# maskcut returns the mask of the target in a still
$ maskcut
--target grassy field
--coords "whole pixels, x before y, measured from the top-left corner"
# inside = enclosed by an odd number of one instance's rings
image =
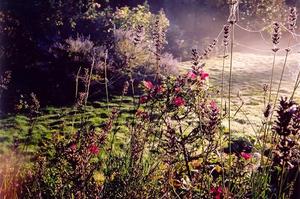
[[[239,53],[234,53],[233,61],[232,92],[233,105],[231,110],[233,115],[243,103],[243,105],[239,112],[236,114],[232,123],[232,128],[240,133],[250,134],[254,135],[254,128],[256,132],[261,124],[262,114],[265,106],[264,103],[264,98],[263,85],[268,84],[269,86],[272,67],[273,56]],[[284,75],[279,97],[280,96],[285,96],[290,97],[299,69],[300,69],[299,54],[292,54],[288,57],[287,66]],[[205,70],[209,72],[212,86],[218,85],[217,89],[221,90],[221,81],[223,58],[221,57],[214,57],[206,60]],[[274,97],[276,93],[284,61],[284,56],[277,56],[274,74],[274,82],[272,92]],[[229,57],[228,57],[225,64],[225,72],[224,76],[225,88],[225,94],[227,98],[229,70]],[[183,62],[180,67],[182,71],[188,70],[191,66],[191,62]],[[298,89],[295,96],[295,101],[300,102],[300,90]],[[226,121],[224,121],[223,125],[228,126]],[[238,92],[241,99],[238,98]]]
[[[235,115],[232,123],[232,128],[237,134],[253,136],[260,126],[264,107],[264,103],[263,84],[268,84],[270,80],[272,57],[250,54],[235,53],[233,68],[233,102],[232,113]],[[59,108],[49,107],[42,109],[38,117],[34,119],[35,121],[32,134],[30,138],[31,147],[29,147],[29,151],[33,151],[41,139],[49,139],[53,133],[61,132],[62,133],[71,133],[76,131],[82,122],[86,122],[95,127],[100,127],[105,122],[109,115],[109,111],[106,102],[100,101],[91,103],[82,110],[77,110],[71,107],[61,107]],[[0,151],[4,152],[12,143],[14,138],[25,139],[29,136],[28,131],[30,127],[30,117],[21,114],[4,117],[0,121]],[[280,92],[284,96],[289,96],[296,77],[296,72],[299,68],[296,54],[290,56]],[[210,76],[211,85],[220,85],[221,81],[222,64],[223,60],[220,56],[206,60],[205,69],[209,72]],[[123,132],[127,132],[126,124],[131,117],[133,109],[132,101],[130,97],[124,99],[120,109],[122,114],[117,121]],[[275,79],[273,89],[273,94],[275,94],[280,75],[284,57],[278,57],[275,72]],[[111,108],[120,106],[120,97],[114,97],[108,105]],[[225,93],[228,88],[227,82],[229,70],[229,60],[226,60],[225,73]],[[182,62],[180,68],[182,73],[190,69],[191,62]],[[298,102],[300,98],[299,89],[295,95]],[[227,123],[225,119],[223,125],[227,128]],[[119,136],[125,136],[126,134],[120,132]],[[236,96],[239,92],[241,99]],[[241,109],[237,108],[241,106]]]
[[[40,110],[39,116],[33,118],[34,122],[33,130],[31,135],[28,134],[30,126],[30,118],[22,114],[8,116],[0,120],[0,151],[4,153],[13,142],[14,138],[25,139],[30,136],[30,143],[29,152],[35,150],[36,147],[41,139],[49,139],[53,133],[73,133],[80,127],[83,122],[96,128],[101,127],[108,117],[112,108],[118,108],[121,113],[117,122],[120,128],[119,131],[124,132],[128,130],[125,127],[127,122],[130,120],[132,113],[133,107],[131,98],[124,98],[121,107],[120,104],[120,97],[114,97],[109,104],[100,101],[91,103],[83,109],[75,109],[71,107],[63,107],[59,108],[49,107]],[[126,134],[119,133],[121,136]]]

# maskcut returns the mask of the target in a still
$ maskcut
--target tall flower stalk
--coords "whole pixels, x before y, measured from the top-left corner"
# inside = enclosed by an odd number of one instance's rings
[[[277,186],[278,197],[282,195],[284,191],[284,184],[290,183],[287,177],[288,171],[294,168],[298,168],[299,164],[293,160],[293,156],[297,156],[294,152],[298,149],[295,150],[297,143],[292,136],[299,131],[299,123],[297,122],[298,118],[298,112],[299,108],[297,104],[293,101],[291,101],[286,98],[281,98],[278,110],[277,111],[277,119],[274,126],[272,130],[279,138],[278,142],[274,151],[273,166],[276,166],[280,168],[280,172],[277,175],[278,179],[273,182],[278,185]]]
[[[105,85],[106,96],[107,108],[109,111],[109,98],[108,83],[107,68],[107,66],[108,52],[106,49],[105,56],[104,65]]]
[[[231,174],[232,160],[231,153],[232,155],[231,142],[231,118],[231,97],[232,79],[233,59],[234,38],[234,33],[235,23],[237,22],[237,18],[238,12],[239,1],[235,0],[232,0],[230,3],[230,15],[228,19],[228,21],[230,24],[231,29],[231,33],[230,44],[231,42],[230,51],[230,65],[229,76],[228,95],[228,123],[229,139],[228,144],[229,142],[229,155],[230,153],[229,162],[229,179],[231,178]],[[229,182],[231,183],[231,179]],[[229,186],[230,188],[230,183]]]
[[[292,94],[290,99],[293,100],[296,90],[299,88],[300,84],[300,70],[299,70],[297,78],[295,82],[295,83]]]
[[[77,72],[76,78],[75,93],[75,102],[77,102],[78,96],[78,90],[79,78],[81,77],[79,77],[81,70],[82,67],[80,66]]]
[[[224,79],[225,63],[227,55],[226,54],[229,42],[229,36],[230,26],[229,25],[225,25],[223,29],[224,36],[223,41],[224,48],[223,55],[222,73],[221,78],[221,104],[220,115],[223,119],[223,107],[224,89]],[[224,133],[223,129],[221,130],[220,131],[220,146],[222,146],[223,134]],[[223,171],[222,176],[222,180],[223,188],[225,185],[225,176]],[[224,168],[224,161],[222,155],[221,157],[221,163]]]
[[[153,29],[153,39],[155,47],[155,51],[154,53],[156,61],[156,78],[154,79],[158,79],[160,74],[160,65],[162,54],[163,49],[166,42],[166,31],[163,27],[162,25],[161,16],[163,15],[163,11],[161,10],[159,14],[156,16],[155,23]]]
[[[265,149],[266,144],[266,140],[268,136],[269,129],[268,122],[269,119],[271,120],[271,116],[270,118],[268,117],[273,114],[270,112],[273,110],[275,106],[272,108],[271,102],[272,98],[272,91],[273,85],[274,73],[275,67],[276,57],[278,50],[279,50],[278,45],[280,41],[281,34],[280,27],[279,23],[275,22],[273,24],[272,40],[273,46],[272,50],[273,52],[273,59],[271,75],[269,87],[269,93],[268,102],[264,112],[265,120],[266,121],[263,126],[263,145],[261,153],[263,154]],[[264,159],[262,158],[261,157],[261,161],[262,165],[264,163]],[[278,97],[277,95],[276,98]]]
[[[221,113],[223,110],[223,105],[224,89],[224,78],[225,64],[227,55],[226,54],[229,42],[229,31],[230,27],[229,25],[225,25],[223,29],[224,36],[223,43],[224,47],[223,56],[222,73],[221,78]]]
[[[280,27],[279,23],[275,22],[273,25],[272,41],[273,45],[272,52],[273,50],[273,60],[271,76],[270,84],[269,89],[269,96],[268,105],[271,101],[272,95],[272,88],[274,75],[274,71],[276,59],[276,55],[279,49],[277,46],[279,44],[281,32],[280,34]]]
[[[89,95],[91,81],[93,73],[93,71],[95,64],[96,58],[96,54],[95,49],[91,50],[93,51],[92,54],[92,60],[91,67],[89,73],[88,81],[86,87],[86,93],[85,100],[85,104],[86,106],[87,102]]]
[[[278,87],[276,95],[274,102],[274,104],[273,108],[275,108],[278,98],[278,97],[280,90],[284,73],[286,68],[288,56],[291,50],[290,47],[291,36],[290,35],[288,42],[288,47],[284,50],[286,51],[285,58],[282,70]],[[294,8],[290,8],[290,13],[288,18],[289,30],[289,31],[294,32],[296,28],[297,14],[296,7],[292,7]]]

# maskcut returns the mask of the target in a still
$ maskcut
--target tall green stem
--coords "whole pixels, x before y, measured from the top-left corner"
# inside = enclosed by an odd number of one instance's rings
[[[89,94],[90,86],[92,75],[93,70],[95,63],[95,53],[94,51],[92,57],[92,61],[89,77],[87,87],[85,99],[85,104],[86,106],[87,102]]]
[[[293,100],[295,93],[300,84],[300,69],[298,73],[298,74],[294,87],[290,100]]]
[[[221,80],[222,78],[221,87],[222,85],[221,90],[221,116],[223,119],[223,105],[224,89],[224,75],[225,67],[226,51],[226,47],[224,47],[223,60],[222,71]],[[220,132],[220,139],[219,137],[220,141],[219,141],[220,143],[221,148],[222,146],[223,133],[223,129],[221,129]],[[224,188],[225,185],[225,175],[223,171],[222,173],[222,182]],[[222,167],[224,167],[224,163],[223,156],[221,156],[221,163]]]
[[[286,53],[284,63],[281,74],[279,83],[278,88],[276,94],[275,101],[274,99],[273,111],[274,109],[276,106],[276,105],[278,98],[282,82],[284,73],[286,68],[287,60],[289,53],[290,52],[288,48],[286,51]]]
[[[268,105],[271,101],[272,93],[272,89],[274,74],[275,65],[276,59],[276,55],[277,51],[274,52],[273,61],[272,68],[271,77],[269,90],[269,94]]]
[[[224,75],[225,67],[226,51],[226,47],[224,47],[223,60],[222,68],[221,83],[221,114],[223,110],[223,105],[224,89]]]
[[[109,111],[109,97],[108,88],[108,84],[107,69],[107,61],[108,53],[106,50],[105,55],[104,65],[105,79],[105,84],[106,96],[107,108]]]
[[[231,146],[231,94],[232,80],[232,76],[233,60],[233,56],[234,38],[234,22],[232,22],[231,25],[231,39],[230,56],[230,65],[229,78],[228,95],[228,121],[229,139],[229,155],[230,153],[229,162],[229,178],[231,178],[231,167],[232,162],[231,155],[232,151]]]
[[[79,75],[82,67],[80,66],[77,73],[76,78],[75,92],[75,100],[77,100],[78,94],[78,89]]]

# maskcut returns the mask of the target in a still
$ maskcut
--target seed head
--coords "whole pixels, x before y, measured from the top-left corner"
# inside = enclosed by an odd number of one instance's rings
[[[226,48],[227,47],[229,43],[229,33],[230,27],[227,23],[225,26],[224,24],[223,33],[224,33],[223,44]]]
[[[272,50],[275,52],[276,52],[280,49],[276,46],[279,44],[280,38],[281,37],[280,26],[278,22],[274,22],[273,26],[272,41],[272,42],[274,46]]]
[[[269,103],[265,109],[264,113],[264,117],[267,118],[269,117],[272,110],[272,107],[270,103]]]
[[[294,32],[296,28],[297,16],[297,11],[296,7],[292,7],[291,9],[290,7],[290,13],[288,19],[289,30],[293,32]]]

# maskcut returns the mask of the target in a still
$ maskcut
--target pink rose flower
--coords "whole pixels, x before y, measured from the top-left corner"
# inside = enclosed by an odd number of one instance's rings
[[[210,103],[210,105],[211,109],[218,110],[218,107],[216,101],[212,100]]]
[[[148,101],[148,97],[146,96],[141,96],[139,102],[142,104],[146,103]]]
[[[202,70],[200,73],[201,80],[207,80],[209,78],[209,74],[205,72]]]
[[[99,153],[99,147],[97,145],[93,144],[89,146],[89,149],[88,149],[91,154],[96,155]]]
[[[215,188],[217,187],[213,187],[210,189],[210,193],[213,194],[214,198],[215,199],[221,199],[221,198],[223,191],[222,187],[220,185],[219,187]]]
[[[194,80],[197,78],[196,74],[191,71],[187,73],[187,78]]]
[[[242,157],[246,160],[250,159],[252,156],[251,154],[243,152],[241,152],[240,156],[241,154],[241,158]]]
[[[144,87],[148,90],[152,90],[154,87],[154,86],[151,81],[143,81],[143,83]]]
[[[184,104],[186,103],[185,100],[181,97],[175,97],[173,100],[173,104],[179,107],[180,106],[186,105]]]

